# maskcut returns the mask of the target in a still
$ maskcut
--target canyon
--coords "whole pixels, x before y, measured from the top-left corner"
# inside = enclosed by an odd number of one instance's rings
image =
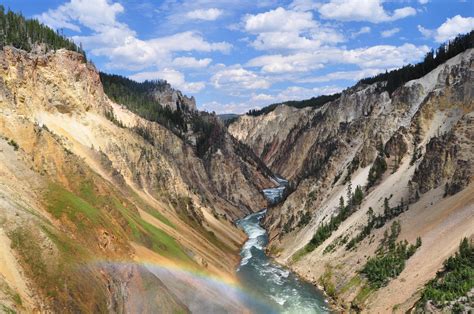
[[[67,49],[39,44],[27,50],[1,44],[0,63],[0,313],[140,313],[365,312],[442,312],[424,293],[427,284],[442,274],[449,258],[465,258],[460,249],[471,252],[474,235],[474,49],[470,46],[415,79],[407,79],[394,87],[390,80],[367,79],[312,105],[299,106],[297,102],[286,102],[237,116],[229,115],[225,122],[214,114],[197,110],[195,97],[188,97],[165,81],[137,83],[127,78],[100,73],[81,49],[57,34]],[[472,286],[466,295],[446,305],[447,312],[464,305],[466,310],[474,308]]]
[[[339,98],[320,107],[299,109],[283,105],[277,107],[271,112],[255,116],[249,115],[241,116],[229,126],[230,134],[245,143],[276,173],[290,180],[296,188],[281,204],[270,210],[264,221],[270,239],[268,251],[281,263],[286,265],[308,280],[325,288],[345,311],[363,309],[373,312],[408,311],[412,309],[424,284],[442,268],[443,261],[456,251],[463,237],[471,238],[474,224],[473,171],[472,157],[474,153],[473,105],[474,81],[474,49],[469,49],[439,66],[424,77],[407,82],[390,95],[377,83],[366,85],[362,84],[345,90]],[[396,219],[401,225],[400,239],[413,243],[419,236],[424,243],[407,262],[405,269],[385,286],[373,291],[367,287],[360,275],[361,269],[370,257],[376,255],[378,244]],[[346,192],[362,186],[364,197],[351,214],[326,239],[310,250],[306,249],[318,229],[338,214],[340,201],[351,202]],[[390,207],[400,206],[406,209],[381,227],[374,230],[356,246],[348,249],[346,244],[365,227],[371,215],[384,215],[384,201]],[[377,164],[386,165],[378,172]]]

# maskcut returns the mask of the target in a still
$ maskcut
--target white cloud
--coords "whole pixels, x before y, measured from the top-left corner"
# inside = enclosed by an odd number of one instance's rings
[[[260,50],[311,50],[319,47],[324,43],[336,43],[341,42],[345,39],[338,33],[329,29],[325,31],[317,32],[308,36],[302,36],[296,32],[267,32],[259,34],[255,40],[251,44],[255,49]]]
[[[305,53],[300,53],[285,55],[265,55],[254,58],[248,61],[247,66],[254,67],[260,67],[262,72],[273,74],[289,73],[302,72],[306,72],[325,67],[322,63],[318,62],[317,59],[316,53]]]
[[[311,88],[307,88],[296,86],[292,86],[280,91],[276,91],[275,94],[264,93],[252,94],[250,98],[246,101],[238,102],[220,103],[222,102],[212,101],[204,104],[199,108],[209,111],[214,111],[217,113],[233,113],[242,114],[247,112],[252,109],[257,109],[269,104],[283,102],[293,100],[301,100],[325,94],[333,94],[341,91],[343,88],[336,86],[327,86]]]
[[[391,37],[399,32],[400,32],[400,28],[391,28],[393,29],[386,30],[381,32],[381,36],[385,38],[387,38]]]
[[[240,65],[232,65],[234,66],[225,67],[217,71],[210,79],[214,87],[220,89],[245,89],[249,90],[256,89],[264,89],[270,87],[271,83],[266,79],[262,77],[251,71],[245,69]]]
[[[363,26],[365,27],[361,27],[359,31],[351,33],[351,38],[355,38],[363,34],[366,34],[371,32],[371,28],[367,26]]]
[[[261,94],[253,94],[250,100],[250,101],[260,103],[264,102],[265,103],[269,102],[274,101],[275,97],[272,95],[267,94],[263,93],[259,93]]]
[[[214,111],[218,113],[236,113],[240,114],[245,113],[252,109],[257,109],[270,104],[283,102],[293,100],[301,100],[325,94],[333,94],[341,91],[343,88],[336,86],[327,86],[311,88],[307,88],[296,86],[292,86],[280,91],[276,91],[275,94],[264,93],[252,94],[248,101],[238,102],[222,103],[215,101],[203,104],[201,108],[208,111]]]
[[[210,8],[208,9],[199,9],[188,12],[186,15],[187,18],[192,20],[196,20],[213,21],[219,18],[223,13],[223,11],[219,9],[215,8]]]
[[[436,30],[427,29],[420,25],[418,25],[418,29],[425,37],[430,38],[434,38],[436,41],[441,43],[454,38],[459,34],[467,33],[474,29],[474,17],[467,17],[465,18],[459,15],[449,18],[440,26]]]
[[[425,37],[430,38],[428,37],[433,37],[435,33],[435,31],[428,29],[427,29],[420,25],[417,26],[417,27],[420,32]]]
[[[141,82],[147,80],[165,80],[169,83],[174,87],[177,88],[186,93],[197,93],[205,87],[205,82],[186,82],[185,79],[184,74],[171,68],[166,68],[158,71],[141,72],[130,76],[130,80],[131,79]]]
[[[290,2],[289,8],[295,11],[306,11],[315,10],[320,7],[320,3],[317,2],[313,0],[294,0],[291,4]]]
[[[183,32],[168,36],[156,38],[148,40],[142,40],[133,36],[129,36],[123,39],[121,43],[113,42],[107,32],[91,36],[74,37],[76,41],[82,42],[84,46],[90,48],[92,55],[107,57],[110,61],[108,64],[110,68],[124,68],[134,70],[139,70],[151,66],[159,66],[169,64],[173,53],[184,51],[188,52],[193,51],[207,52],[218,51],[226,53],[230,50],[231,45],[225,42],[213,43],[207,42],[200,34],[193,32]]]
[[[313,19],[312,13],[308,12],[300,12],[287,10],[279,6],[279,8],[255,15],[248,15],[244,18],[245,26],[245,30],[251,33],[274,32],[292,32],[304,30],[312,28],[317,25]]]
[[[257,57],[248,61],[247,66],[254,67],[259,67],[264,73],[283,73],[308,72],[320,68],[329,63],[338,64],[353,64],[363,69],[368,68],[390,68],[402,66],[408,63],[420,60],[426,53],[430,49],[426,46],[416,46],[412,44],[405,44],[400,46],[380,45],[370,47],[347,50],[341,48],[331,47],[320,48],[311,52],[303,52],[287,55],[276,54],[272,55],[265,55]]]
[[[333,44],[345,41],[344,36],[334,29],[323,25],[314,20],[311,12],[306,12],[289,10],[279,7],[279,8],[255,15],[248,15],[243,19],[244,29],[248,32],[257,36],[251,44],[256,50],[309,50],[314,49],[324,44]]]
[[[97,30],[105,27],[109,27],[117,24],[116,19],[117,14],[125,12],[123,6],[119,3],[115,3],[109,4],[108,0],[96,0],[92,6],[89,0],[71,0],[70,2],[60,5],[57,9],[51,10],[36,16],[40,21],[55,29],[62,28],[67,28],[76,31],[80,31],[80,27],[72,23],[73,21],[77,21],[81,24],[91,29]]]
[[[173,60],[172,64],[177,67],[182,68],[204,68],[208,66],[212,61],[212,59],[211,58],[197,59],[193,57],[178,57]]]
[[[385,69],[379,68],[369,68],[367,69],[358,70],[352,71],[338,71],[329,73],[325,75],[309,77],[297,80],[298,83],[317,83],[333,81],[341,80],[354,81],[354,82],[367,77],[370,77],[385,71]]]
[[[136,33],[125,24],[117,21],[117,14],[124,12],[123,6],[118,3],[110,3],[105,0],[97,0],[92,6],[89,0],[72,0],[54,9],[46,12],[37,17],[55,28],[60,25],[72,24],[70,28],[77,31],[78,27],[75,23],[81,24],[93,31],[91,35],[73,36],[74,41],[82,43],[92,56],[104,56],[110,61],[106,64],[108,68],[119,68],[131,70],[141,70],[153,66],[161,68],[172,65],[173,55],[177,52],[189,52],[193,51],[204,52],[212,52],[217,51],[225,53],[229,52],[232,46],[226,42],[207,42],[201,34],[193,31],[186,31],[167,36],[143,40],[138,38]]]
[[[319,8],[319,12],[324,19],[332,19],[342,21],[366,21],[374,23],[378,23],[398,20],[416,14],[416,10],[411,7],[405,7],[397,9],[391,14],[386,11],[385,10],[382,5],[382,0],[332,0],[329,2],[324,4]]]
[[[280,102],[291,100],[302,100],[321,95],[327,95],[336,93],[341,91],[343,88],[336,86],[327,86],[310,88],[306,88],[298,86],[291,86],[278,93],[275,97],[275,101]]]
[[[419,3],[423,5],[428,3],[430,1],[428,0],[418,0]]]
[[[213,111],[219,114],[228,113],[243,114],[247,112],[251,109],[259,109],[258,104],[254,104],[247,102],[236,102],[222,103],[215,101],[211,101],[200,106],[200,109],[205,110],[209,112]]]

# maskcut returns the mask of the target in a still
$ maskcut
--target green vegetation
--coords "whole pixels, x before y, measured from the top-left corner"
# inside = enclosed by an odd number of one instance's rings
[[[105,111],[105,117],[110,121],[116,125],[121,128],[125,128],[125,126],[122,122],[118,120],[113,112],[114,111]]]
[[[443,44],[435,51],[432,50],[427,53],[423,61],[414,65],[409,64],[401,68],[380,74],[370,78],[363,79],[357,84],[372,84],[378,82],[386,81],[387,83],[383,88],[391,94],[399,87],[410,80],[417,79],[422,77],[449,59],[470,48],[474,48],[474,30],[469,33],[464,35],[460,35],[447,43]]]
[[[350,290],[357,287],[361,285],[362,281],[361,275],[357,274],[355,276],[350,279],[347,283],[343,285],[340,291],[340,294],[344,294]]]
[[[331,298],[335,298],[336,296],[336,289],[332,279],[333,273],[332,275],[332,270],[331,266],[327,265],[326,266],[325,271],[321,277],[320,275],[319,282],[324,289],[324,290]]]
[[[47,254],[38,240],[42,238],[39,231],[35,228],[19,228],[7,234],[11,240],[11,247],[17,252],[20,262],[28,275],[41,289],[43,297],[53,299],[52,306],[56,308],[67,308],[74,312],[90,312],[89,306],[93,303],[96,310],[100,312],[107,311],[106,299],[100,286],[99,281],[85,265],[85,261],[90,252],[62,234],[52,230],[47,226],[41,226],[41,230],[51,239],[58,251],[52,250],[53,255],[48,249]],[[14,302],[22,301],[19,299]]]
[[[373,210],[370,206],[367,213],[368,217],[368,222],[363,228],[361,232],[359,233],[347,243],[346,248],[348,250],[353,248],[360,242],[366,238],[371,232],[374,228],[378,229],[384,226],[386,222],[398,216],[402,213],[408,210],[408,204],[405,204],[403,197],[399,204],[395,207],[389,207],[389,198],[384,198],[384,215],[375,215]]]
[[[55,218],[60,219],[64,215],[80,229],[85,229],[90,224],[98,224],[102,219],[99,210],[82,198],[56,184],[51,184],[46,195],[47,203],[47,209]]]
[[[105,92],[110,99],[125,106],[130,110],[147,120],[159,123],[170,130],[182,139],[185,139],[189,124],[196,137],[196,150],[199,157],[204,157],[209,150],[219,148],[223,142],[225,137],[225,131],[223,125],[215,115],[202,112],[198,112],[190,111],[186,106],[177,104],[177,109],[173,110],[167,106],[163,107],[155,97],[154,93],[159,92],[168,87],[170,85],[165,81],[146,81],[140,83],[119,75],[112,75],[101,72],[100,76]],[[133,130],[150,143],[154,144],[154,135],[148,128],[139,126]],[[106,117],[122,128],[124,126],[117,120],[113,114],[106,112]]]
[[[309,223],[311,219],[311,215],[309,211],[305,211],[304,214],[302,214],[299,221],[298,222],[297,227],[300,228],[304,227],[305,226]]]
[[[16,305],[21,306],[22,306],[22,301],[21,297],[18,293],[14,293],[13,297],[13,301],[14,301]]]
[[[332,252],[336,249],[336,247],[346,244],[348,240],[349,236],[350,235],[344,235],[346,236],[340,235],[333,241],[328,245],[325,248],[323,252],[323,254],[326,254]]]
[[[470,290],[474,288],[474,243],[466,238],[464,238],[460,244],[458,252],[456,252],[454,256],[449,257],[444,263],[444,269],[438,272],[435,278],[428,282],[424,289],[420,300],[417,305],[421,308],[427,301],[431,300],[436,306],[441,307],[445,306],[445,302],[453,301],[465,296]],[[459,303],[457,307],[463,307]]]
[[[15,152],[16,151],[19,149],[19,145],[12,139],[9,139],[7,143],[14,148]]]
[[[71,40],[62,35],[35,19],[27,19],[18,13],[15,13],[9,10],[5,11],[4,5],[0,5],[0,49],[7,45],[11,45],[17,48],[28,51],[32,50],[35,44],[45,44],[47,50],[55,50],[63,48],[80,53],[85,56],[84,50],[79,46],[78,46]]]
[[[376,182],[380,179],[387,169],[387,163],[386,163],[384,154],[381,152],[379,152],[372,166],[369,171],[368,180],[367,187],[366,185],[366,190],[370,190],[370,187],[374,186]]]
[[[391,94],[398,88],[408,81],[420,78],[428,73],[447,60],[466,50],[474,47],[474,30],[469,33],[464,35],[460,35],[447,43],[443,44],[435,51],[428,52],[423,61],[415,65],[410,64],[398,69],[376,75],[377,76],[366,78],[361,80],[356,84],[371,84],[387,81],[381,88]],[[333,101],[339,98],[341,93],[330,95],[324,95],[301,101],[290,101],[272,104],[261,109],[254,109],[249,111],[246,115],[258,116],[271,112],[277,107],[281,105],[286,105],[298,108],[311,107],[318,108],[328,102]]]
[[[148,223],[142,219],[134,206],[129,203],[123,203],[115,194],[109,192],[106,196],[99,193],[93,180],[85,179],[80,182],[73,193],[56,184],[51,184],[48,191],[45,196],[48,211],[57,219],[67,218],[71,222],[88,236],[93,237],[88,240],[95,241],[94,235],[96,227],[105,227],[109,230],[117,232],[125,232],[130,234],[134,240],[162,255],[177,260],[192,263],[192,261],[173,238],[160,229]],[[120,215],[120,219],[124,219],[128,223],[121,226],[122,230],[113,225],[112,219],[117,214],[111,213],[111,209],[117,210]],[[161,220],[166,224],[173,226],[165,217],[155,211],[148,210],[157,218]],[[56,245],[66,251],[72,250],[61,243],[56,241]]]
[[[159,254],[174,259],[189,263],[193,263],[187,254],[183,250],[179,244],[170,236],[162,230],[147,222],[142,219],[137,212],[126,208],[117,198],[113,200],[115,206],[127,222],[127,227],[130,231],[133,239],[142,244],[148,248],[153,250]]]
[[[215,116],[202,113],[199,115],[194,115],[192,121],[192,129],[194,133],[198,134],[196,141],[196,145],[197,155],[202,158],[206,153],[212,149],[215,150],[223,145],[225,137],[225,131],[224,129]]]
[[[1,307],[0,308],[1,311],[0,312],[7,314],[16,314],[17,312],[9,307],[3,304],[0,304]]]
[[[159,123],[179,135],[187,131],[187,125],[185,121],[185,112],[188,108],[177,105],[177,110],[173,110],[167,106],[163,107],[152,94],[156,91],[162,90],[169,83],[160,80],[154,81],[137,82],[119,75],[113,75],[100,72],[100,78],[107,96],[115,102],[123,105],[145,119]]]
[[[418,147],[422,139],[422,131],[421,127],[420,116],[415,116],[415,121],[414,119],[415,125],[415,130],[413,136],[412,144],[413,146],[413,150],[410,162],[410,166],[414,165],[417,160],[422,156],[421,149]]]
[[[352,189],[350,182],[347,189],[347,199],[349,200],[347,205],[345,205],[343,196],[340,199],[339,210],[336,215],[331,217],[329,223],[322,223],[318,228],[309,243],[303,248],[298,252],[297,252],[293,258],[295,260],[299,259],[304,255],[312,251],[320,245],[327,239],[329,238],[334,231],[338,228],[340,224],[350,216],[358,207],[361,203],[363,199],[363,193],[361,187],[357,186],[353,194]]]
[[[365,284],[360,288],[360,289],[351,304],[351,308],[357,313],[361,312],[363,308],[363,305],[374,290],[374,288],[369,285]]]
[[[405,261],[411,257],[415,252],[417,248],[421,246],[421,238],[418,238],[415,245],[409,245],[407,241],[395,242],[401,230],[400,223],[396,221],[391,225],[390,234],[386,231],[383,239],[375,257],[371,257],[367,262],[361,272],[367,279],[372,288],[377,289],[387,284],[389,280],[396,277],[401,273],[405,266]]]
[[[337,93],[332,95],[324,95],[310,98],[310,99],[298,101],[290,101],[279,103],[272,104],[261,109],[253,109],[248,112],[247,115],[255,116],[259,116],[273,111],[277,107],[281,105],[285,105],[297,108],[301,108],[308,107],[318,108],[322,106],[328,102],[333,101],[339,98],[341,94]]]
[[[347,168],[347,173],[343,181],[343,184],[345,184],[351,180],[351,177],[352,173],[358,169],[360,164],[360,161],[358,156],[356,156],[351,162]],[[333,182],[334,185],[338,180],[342,173],[339,173],[335,178]]]
[[[167,218],[160,212],[143,201],[138,195],[134,195],[134,202],[138,204],[138,206],[154,217],[156,218],[165,224],[173,228],[174,229],[176,229],[176,226]]]

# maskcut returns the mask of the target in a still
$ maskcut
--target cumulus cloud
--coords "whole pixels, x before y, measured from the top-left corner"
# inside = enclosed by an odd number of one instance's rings
[[[212,101],[203,104],[200,108],[210,112],[214,111],[218,114],[230,113],[243,114],[247,112],[252,109],[258,109],[259,105],[254,103],[246,102],[231,102],[223,103],[216,101]]]
[[[393,29],[389,29],[381,32],[381,36],[385,38],[387,38],[391,37],[399,32],[400,32],[400,28],[391,28]]]
[[[325,30],[327,31],[315,32],[314,34],[307,36],[302,36],[296,32],[268,32],[259,34],[255,40],[251,44],[256,50],[309,50],[318,48],[324,43],[336,43],[344,41],[342,35],[332,30]]]
[[[186,82],[184,74],[176,70],[170,68],[167,68],[157,71],[140,72],[130,76],[131,79],[141,82],[147,80],[156,80],[160,79],[165,80],[173,86],[185,92],[190,93],[195,93],[201,91],[205,86],[205,82]]]
[[[212,58],[197,59],[193,57],[178,57],[173,60],[172,64],[177,67],[182,68],[205,68],[212,62]]]
[[[35,17],[44,23],[55,29],[64,28],[70,29],[76,31],[80,31],[80,27],[73,23],[76,21],[89,28],[95,30],[116,25],[118,24],[116,18],[117,14],[125,12],[123,6],[119,3],[115,3],[109,4],[108,0],[100,0],[94,1],[94,5],[91,5],[90,1],[84,0],[71,0],[71,1],[62,5],[55,9],[51,9]]]
[[[274,55],[265,55],[254,58],[248,61],[246,65],[250,67],[260,67],[261,71],[272,74],[290,73],[303,72],[307,72],[324,67],[323,63],[318,62],[316,57],[317,52],[307,53],[299,53],[287,55],[276,54]]]
[[[219,70],[211,76],[211,81],[214,87],[220,89],[245,89],[249,90],[258,89],[264,89],[270,87],[271,83],[265,78],[260,76],[252,71],[245,69],[240,65],[232,65],[234,66],[225,67]]]
[[[313,14],[309,12],[289,10],[280,7],[260,14],[245,16],[243,22],[245,31],[258,36],[250,45],[259,50],[305,50],[314,49],[324,44],[334,44],[344,41],[344,36],[334,29],[327,26],[322,25],[313,19]]]
[[[287,55],[278,54],[259,56],[248,61],[247,66],[252,67],[259,67],[263,73],[277,73],[308,72],[323,67],[327,64],[331,63],[336,64],[350,64],[355,65],[361,68],[390,68],[397,67],[420,60],[426,53],[430,49],[426,46],[416,46],[412,44],[404,44],[400,46],[384,45],[379,45],[370,47],[346,50],[341,48],[333,47],[329,47],[321,48],[311,52],[303,52]]]
[[[308,88],[297,86],[291,86],[280,92],[274,97],[274,101],[281,102],[291,100],[302,100],[321,95],[327,95],[336,93],[341,91],[343,88],[336,86],[326,86],[320,87]]]
[[[173,55],[177,52],[188,52],[192,51],[205,52],[217,51],[226,53],[233,47],[227,42],[207,42],[200,33],[193,31],[180,32],[172,35],[144,40],[138,38],[136,32],[130,29],[127,24],[122,23],[117,20],[117,14],[124,12],[123,6],[118,3],[111,3],[105,0],[97,0],[92,6],[89,0],[73,0],[56,8],[37,16],[41,21],[53,27],[64,26],[71,23],[69,28],[76,31],[80,30],[78,24],[82,25],[92,30],[92,35],[77,35],[72,38],[77,42],[81,42],[85,48],[89,50],[92,56],[104,56],[109,60],[108,67],[132,70],[141,70],[151,66],[163,67],[172,65]]]
[[[192,20],[196,20],[213,21],[219,18],[223,13],[223,11],[219,9],[215,8],[210,8],[208,9],[199,9],[188,12],[186,15],[187,18]]]
[[[369,68],[367,69],[358,70],[352,71],[338,71],[329,73],[324,75],[308,77],[296,80],[299,83],[317,83],[333,81],[342,80],[352,81],[355,82],[367,77],[370,77],[385,71],[387,69],[379,68]]]
[[[317,25],[313,18],[312,13],[308,12],[300,12],[287,10],[279,6],[279,8],[255,15],[248,15],[244,18],[245,26],[245,30],[252,33],[271,32],[276,32],[280,31],[287,32],[299,31],[311,28]]]
[[[418,24],[418,29],[422,34],[424,36],[428,38],[434,38],[438,42],[444,42],[451,39],[455,38],[458,34],[467,33],[474,29],[474,17],[463,17],[459,15],[447,19],[444,23],[434,30],[425,28]]]
[[[257,109],[269,104],[274,103],[283,102],[291,100],[301,100],[325,94],[332,94],[342,91],[341,87],[331,85],[333,86],[328,86],[308,88],[297,86],[291,86],[279,91],[275,91],[274,93],[252,93],[251,97],[248,100],[239,102],[223,102],[213,101],[203,104],[201,108],[208,111],[214,111],[219,114],[224,113],[233,113],[242,114],[247,112],[252,109]]]
[[[355,38],[361,35],[366,34],[371,32],[371,28],[367,26],[366,26],[359,28],[359,31],[351,33],[351,38]]]
[[[390,13],[385,10],[382,5],[383,0],[332,0],[324,4],[319,7],[319,12],[324,19],[332,19],[342,21],[365,21],[375,23],[394,21],[400,19],[410,16],[416,15],[416,10],[411,7],[405,7],[397,9]]]
[[[170,64],[173,53],[180,52],[188,52],[192,51],[207,52],[219,51],[224,53],[230,51],[231,45],[225,42],[213,43],[207,42],[199,33],[188,31],[167,36],[146,40],[142,40],[132,36],[125,37],[120,44],[116,44],[105,36],[106,32],[91,36],[75,36],[75,40],[82,42],[85,47],[90,47],[92,55],[108,57],[109,61],[108,66],[111,68],[123,68],[131,70],[140,70],[152,66],[158,66]]]

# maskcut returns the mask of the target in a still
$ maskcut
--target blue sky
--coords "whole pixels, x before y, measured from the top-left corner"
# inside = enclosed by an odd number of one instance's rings
[[[21,11],[26,17],[36,17],[49,26],[62,31],[84,47],[89,57],[101,71],[123,75],[140,81],[147,79],[165,79],[185,93],[196,97],[198,108],[209,111],[241,113],[276,102],[298,99],[305,99],[322,94],[334,93],[352,85],[361,78],[421,60],[428,50],[436,47],[441,43],[474,28],[474,1],[406,0],[391,1],[375,0],[300,0],[288,1],[266,0],[259,1],[241,0],[176,0],[154,1],[122,0],[8,0],[1,3],[15,11]]]

